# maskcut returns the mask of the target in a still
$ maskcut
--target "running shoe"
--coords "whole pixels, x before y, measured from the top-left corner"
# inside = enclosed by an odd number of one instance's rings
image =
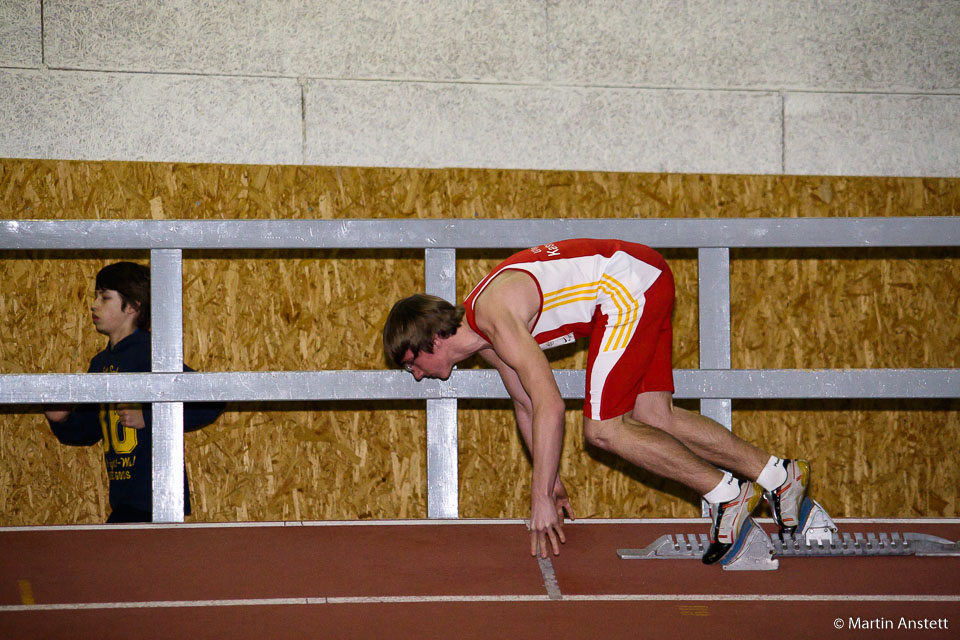
[[[702,558],[703,564],[712,564],[720,560],[737,544],[742,542],[741,537],[746,535],[750,527],[743,527],[759,503],[762,496],[758,486],[751,482],[741,482],[739,495],[729,502],[709,505],[712,522],[708,537],[710,544]]]
[[[810,477],[810,465],[808,461],[799,459],[785,461],[785,467],[787,474],[786,480],[775,490],[763,493],[779,528],[780,535],[792,534],[801,526],[809,509],[802,509],[805,500],[806,492]]]

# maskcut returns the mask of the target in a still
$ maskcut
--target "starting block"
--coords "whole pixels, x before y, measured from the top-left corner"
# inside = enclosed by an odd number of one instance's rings
[[[733,548],[720,562],[725,570],[776,570],[779,566],[778,558],[785,557],[900,556],[960,556],[960,543],[925,534],[913,533],[839,533],[837,526],[820,504],[807,497],[802,507],[801,515],[804,525],[795,534],[782,536],[776,534],[769,536],[750,518],[744,526],[749,529],[741,536],[741,543]],[[701,559],[709,544],[707,534],[666,534],[643,549],[619,549],[618,556],[623,559]]]
[[[719,562],[724,570],[776,570],[779,566],[778,560],[773,557],[774,551],[770,539],[762,529],[751,517],[742,525],[749,528],[743,541],[739,548],[735,545]]]

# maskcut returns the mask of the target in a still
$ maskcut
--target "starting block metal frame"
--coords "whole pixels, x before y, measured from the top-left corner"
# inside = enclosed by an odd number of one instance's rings
[[[723,559],[719,562],[725,570],[775,570],[779,568],[779,557],[853,557],[876,556],[960,556],[960,543],[922,533],[840,533],[837,526],[823,508],[816,502],[811,500],[812,506],[805,525],[801,530],[791,535],[783,536],[778,535],[768,536],[752,518],[744,525],[748,530],[744,540],[732,557]],[[668,534],[661,536],[643,549],[618,549],[618,556],[623,560],[678,559],[701,559],[709,544],[708,535],[704,534]]]

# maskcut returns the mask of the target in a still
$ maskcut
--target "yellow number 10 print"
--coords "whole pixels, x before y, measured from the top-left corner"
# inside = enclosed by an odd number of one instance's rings
[[[115,403],[107,405],[102,405],[99,416],[105,445],[108,451],[112,449],[115,454],[124,454],[131,453],[137,446],[137,429],[121,425]]]

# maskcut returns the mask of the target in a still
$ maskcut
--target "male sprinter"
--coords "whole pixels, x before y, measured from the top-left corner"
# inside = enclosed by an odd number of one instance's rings
[[[562,508],[570,512],[566,490],[557,475],[564,427],[564,403],[543,349],[590,336],[583,432],[589,442],[651,472],[690,486],[709,502],[712,520],[704,563],[711,564],[736,553],[749,528],[743,526],[765,493],[781,532],[791,532],[802,524],[800,511],[811,469],[805,460],[783,460],[745,442],[713,420],[674,406],[671,358],[674,281],[670,268],[660,254],[644,245],[617,240],[573,239],[542,245],[519,252],[499,265],[474,288],[463,304],[455,306],[439,298],[420,294],[396,302],[382,331],[386,355],[420,381],[423,377],[446,379],[456,363],[478,353],[498,371],[514,403],[518,426],[533,459],[531,507],[531,554],[547,556],[547,538],[555,555],[565,538],[562,528]]]

